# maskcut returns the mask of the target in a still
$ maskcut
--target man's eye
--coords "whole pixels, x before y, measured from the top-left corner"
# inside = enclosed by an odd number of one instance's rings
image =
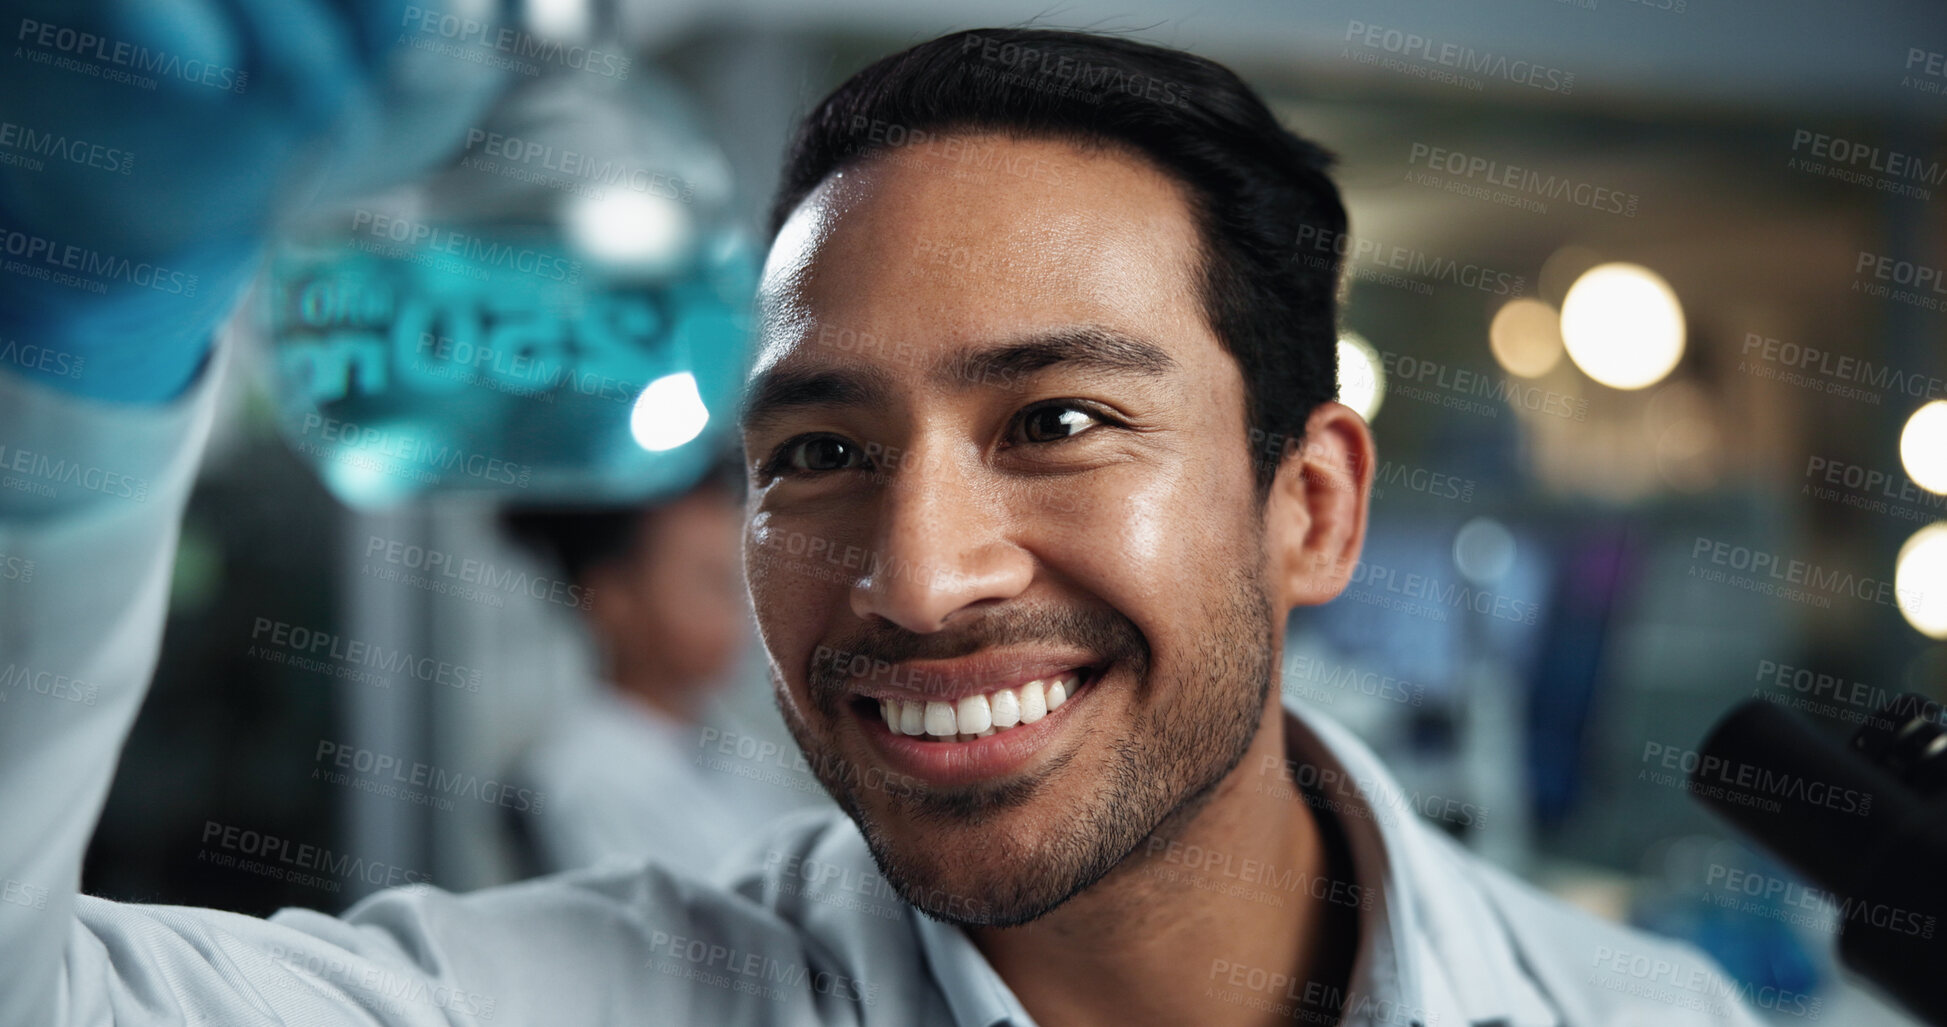
[[[1030,443],[1053,442],[1079,434],[1093,426],[1102,423],[1102,419],[1073,404],[1052,404],[1031,409],[1023,414],[1018,423],[1018,432],[1021,439]]]
[[[778,471],[815,473],[851,469],[863,465],[865,457],[861,448],[842,438],[826,435],[799,438],[788,442],[781,448],[773,465]]]

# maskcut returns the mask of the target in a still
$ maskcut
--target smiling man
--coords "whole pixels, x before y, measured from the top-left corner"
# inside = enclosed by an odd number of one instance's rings
[[[784,171],[763,287],[764,333],[743,421],[753,484],[745,559],[786,722],[901,898],[968,937],[1005,986],[954,992],[955,958],[928,952],[961,1024],[1033,1017],[1043,1023],[1532,1022],[1603,1007],[1574,976],[1601,978],[1602,953],[1658,946],[1551,904],[1399,817],[1398,793],[1356,743],[1284,712],[1276,682],[1287,611],[1332,599],[1345,585],[1363,540],[1374,446],[1361,419],[1333,400],[1337,266],[1296,244],[1345,233],[1345,216],[1322,150],[1288,132],[1230,72],[1193,56],[1113,38],[1035,31],[974,31],[931,41],[861,71],[805,117]],[[1022,1006],[979,1007],[981,994],[1011,994]]]
[[[1293,607],[1327,602],[1344,587],[1362,543],[1374,447],[1362,421],[1332,399],[1336,264],[1296,245],[1345,231],[1323,152],[1286,132],[1234,74],[1189,54],[1083,34],[998,29],[938,38],[864,69],[806,116],[787,163],[763,289],[763,337],[743,416],[750,481],[746,568],[781,707],[810,767],[844,810],[792,822],[706,883],[655,866],[591,871],[458,897],[428,887],[383,892],[339,919],[289,909],[266,921],[223,913],[113,903],[75,894],[82,849],[157,649],[175,527],[213,402],[209,374],[111,408],[20,376],[0,375],[0,432],[11,445],[150,470],[152,501],[57,516],[0,502],[1,568],[0,648],[99,685],[98,708],[19,694],[0,717],[0,774],[14,828],[0,836],[0,1023],[367,1023],[1043,1025],[1328,1023],[1410,1025],[1748,1024],[1739,993],[1700,953],[1573,912],[1473,859],[1425,823],[1371,755],[1339,727],[1283,709],[1277,685],[1283,622]],[[219,825],[205,840],[220,856],[290,850]],[[41,328],[70,346],[87,345],[86,326],[53,319]]]
[[[927,913],[964,924],[1034,1014],[1050,1022],[1246,1022],[1262,1014],[1205,998],[1210,958],[1297,971],[1342,994],[1358,922],[1299,890],[1287,904],[1243,901],[1147,873],[1146,841],[1167,839],[1311,878],[1355,880],[1292,787],[1263,787],[1286,748],[1275,673],[1283,611],[1335,595],[1358,554],[1372,447],[1364,426],[1333,395],[1332,271],[1303,269],[1287,251],[1248,253],[1258,238],[1293,239],[1306,214],[1339,231],[1344,220],[1317,151],[1279,131],[1264,108],[1206,63],[1118,41],[1027,34],[1006,48],[1177,82],[1230,107],[1233,124],[1194,129],[1199,113],[1114,94],[1048,101],[1055,80],[985,85],[990,35],[941,39],[862,73],[810,115],[786,171],[781,226],[764,281],[765,335],[744,422],[754,481],[746,562],[786,721],[902,896]],[[796,556],[800,538],[857,558],[835,576]],[[850,767],[880,767],[919,783],[911,790],[859,787]],[[1308,440],[1285,460],[1254,460],[1250,437],[1297,438]],[[859,147],[876,125],[905,129],[904,149]],[[1254,186],[1261,208],[1224,210],[1229,195]],[[1082,966],[1100,986],[1078,991],[1065,983]]]

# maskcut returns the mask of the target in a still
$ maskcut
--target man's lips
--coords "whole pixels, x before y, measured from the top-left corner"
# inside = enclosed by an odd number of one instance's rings
[[[854,697],[924,704],[928,702],[955,703],[970,696],[987,695],[1000,690],[1020,687],[1038,679],[1044,681],[1065,673],[1078,673],[1085,678],[1099,670],[1103,662],[1098,655],[1082,650],[1042,650],[1031,653],[981,653],[952,660],[914,661],[891,663],[872,661],[851,677],[847,689]],[[868,663],[863,657],[853,662]]]
[[[913,734],[890,725],[882,701],[860,695],[850,707],[867,741],[894,768],[942,787],[965,785],[1017,773],[1030,765],[1039,753],[1059,747],[1065,733],[1082,729],[1091,712],[1077,708],[1091,706],[1100,681],[1113,667],[1095,671],[1080,667],[1050,676],[1061,685],[1052,709],[1021,710],[1019,718],[1009,727],[990,726],[976,733],[961,732],[961,706],[986,702],[990,719],[996,705],[988,695],[965,696],[953,705],[931,700],[917,725],[902,721],[898,727],[920,727],[922,733]],[[1046,679],[1031,679],[1027,684],[996,692],[1030,693]],[[1046,704],[1047,690],[1042,685],[1042,702]],[[943,721],[951,709],[952,724]],[[1001,710],[1003,720],[1013,715]]]
[[[1087,668],[1072,668],[988,692],[966,695],[954,702],[859,698],[854,708],[876,702],[877,712],[891,734],[940,741],[971,741],[978,738],[1033,725],[1060,708],[1095,677]]]

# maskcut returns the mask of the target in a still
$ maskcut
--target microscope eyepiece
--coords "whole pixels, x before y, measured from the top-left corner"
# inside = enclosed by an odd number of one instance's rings
[[[1690,790],[1718,816],[1730,822],[1841,901],[1839,951],[1844,962],[1933,1024],[1947,1024],[1947,993],[1939,977],[1947,967],[1947,804],[1947,728],[1941,727],[1941,706],[1921,695],[1902,695],[1855,732],[1847,746],[1839,744],[1774,704],[1754,698],[1737,706],[1713,728],[1690,775]]]

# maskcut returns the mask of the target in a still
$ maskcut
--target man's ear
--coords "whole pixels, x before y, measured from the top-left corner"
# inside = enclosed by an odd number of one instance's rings
[[[1367,506],[1377,453],[1369,430],[1360,415],[1338,402],[1326,402],[1309,416],[1301,444],[1284,449],[1264,507],[1267,551],[1271,561],[1272,584],[1282,611],[1298,605],[1318,605],[1334,598],[1344,589],[1358,560],[1367,526]]]

